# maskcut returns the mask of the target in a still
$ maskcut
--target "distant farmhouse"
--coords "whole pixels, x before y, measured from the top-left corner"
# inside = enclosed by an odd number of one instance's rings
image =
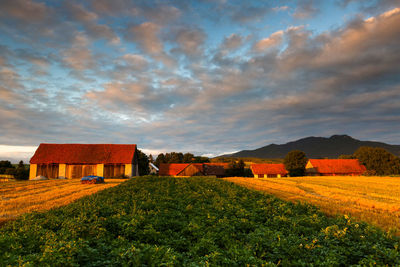
[[[310,159],[306,166],[306,174],[310,176],[334,176],[338,175],[347,176],[355,176],[362,175],[366,170],[365,166],[359,163],[358,159]]]
[[[159,173],[160,176],[179,176],[183,177],[194,176],[214,176],[221,177],[225,175],[225,169],[228,168],[229,163],[179,163],[165,164],[160,164]]]
[[[104,178],[116,177],[124,175],[130,177],[139,175],[138,170],[138,165],[137,148],[135,144],[40,144],[34,155],[30,161],[30,172],[29,179],[33,179],[37,176],[43,176],[50,178],[64,177],[69,178],[80,178],[89,175],[96,175],[106,177]]]
[[[358,176],[363,174],[366,170],[365,166],[359,163],[358,159],[310,159],[306,166],[306,175],[311,176],[336,176],[340,175],[345,176]],[[278,177],[278,178],[287,176],[288,172],[285,168],[284,164],[252,164],[250,168],[251,168],[254,178],[269,178]]]
[[[271,178],[276,177],[278,178],[287,176],[288,172],[285,168],[284,164],[251,164],[250,168],[254,176],[254,178]]]

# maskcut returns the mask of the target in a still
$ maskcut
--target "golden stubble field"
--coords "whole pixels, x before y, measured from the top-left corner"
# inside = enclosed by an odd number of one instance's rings
[[[81,184],[80,179],[72,179],[68,180],[55,180],[33,181],[20,181],[0,182],[0,224],[13,219],[24,213],[35,211],[49,210],[49,209],[66,205],[84,196],[89,195],[104,189],[115,186],[127,180],[121,179],[106,179],[105,184]]]
[[[284,200],[306,202],[310,203],[319,207],[326,214],[332,216],[339,214],[345,214],[350,215],[356,219],[365,221],[380,227],[386,230],[394,229],[399,236],[400,234],[400,177],[375,177],[353,176],[326,176],[316,177],[311,177],[268,178],[251,178],[231,177],[224,179],[249,188],[270,193]]]

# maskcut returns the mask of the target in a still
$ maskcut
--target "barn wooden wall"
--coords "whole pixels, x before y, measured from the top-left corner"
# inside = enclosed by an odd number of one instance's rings
[[[81,165],[75,164],[73,165],[67,165],[66,170],[66,177],[69,178],[81,178],[85,176],[92,175],[98,175],[96,174],[97,170],[97,165]]]
[[[104,178],[120,177],[121,176],[125,174],[125,164],[105,164],[104,167]]]
[[[72,164],[70,165],[66,165],[65,177],[70,178],[81,178],[85,176],[92,175],[97,175],[97,164],[92,165]],[[38,164],[37,169],[36,176],[40,175],[44,176],[48,178],[57,178],[59,175],[59,164]],[[121,177],[119,176],[125,175],[125,164],[105,164],[104,167],[103,176],[106,178]]]
[[[181,172],[176,176],[203,176],[204,174],[197,169],[197,168],[192,165],[189,165],[189,166],[185,168],[182,172]]]
[[[37,176],[43,176],[49,178],[57,178],[59,173],[59,168],[58,164],[38,164],[37,167]]]

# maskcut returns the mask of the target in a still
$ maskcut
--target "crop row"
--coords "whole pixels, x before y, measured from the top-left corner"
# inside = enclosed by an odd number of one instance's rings
[[[400,240],[368,224],[354,222],[348,217],[328,218],[311,205],[289,203],[268,195],[237,186],[229,182],[211,178],[166,178],[142,177],[132,179],[120,185],[81,199],[67,206],[42,213],[27,214],[0,229],[0,262],[11,265],[94,266],[120,266],[135,265],[170,266],[227,265],[231,266],[256,265],[364,265],[376,264],[400,265]]]

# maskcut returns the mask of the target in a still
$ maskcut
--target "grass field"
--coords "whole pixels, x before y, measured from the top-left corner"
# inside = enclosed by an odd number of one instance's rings
[[[281,200],[271,195],[257,192],[217,178],[197,177],[190,178],[152,177],[136,177],[122,184],[82,198],[68,205],[42,213],[26,214],[0,228],[0,265],[9,266],[374,266],[396,266],[400,264],[400,239],[386,234],[381,230],[364,223],[354,222],[345,217],[331,218],[324,215],[313,206],[306,204],[295,204]]]
[[[248,178],[240,178],[234,177],[225,179],[249,188],[259,190],[273,194],[278,197],[285,200],[307,202],[316,205],[325,213],[329,215],[343,214],[347,214],[357,219],[365,221],[381,227],[386,230],[394,229],[397,235],[400,235],[400,177],[363,177],[341,176],[330,177],[326,176],[320,177],[304,177],[282,178],[264,178],[260,179]]]
[[[103,184],[81,184],[79,179],[72,179],[70,180],[56,180],[34,181],[12,181],[0,183],[0,224],[10,220],[14,219],[20,215],[28,212],[46,210],[56,207],[66,205],[84,196],[92,194],[103,189],[115,186],[126,180],[120,179],[109,179]]]

